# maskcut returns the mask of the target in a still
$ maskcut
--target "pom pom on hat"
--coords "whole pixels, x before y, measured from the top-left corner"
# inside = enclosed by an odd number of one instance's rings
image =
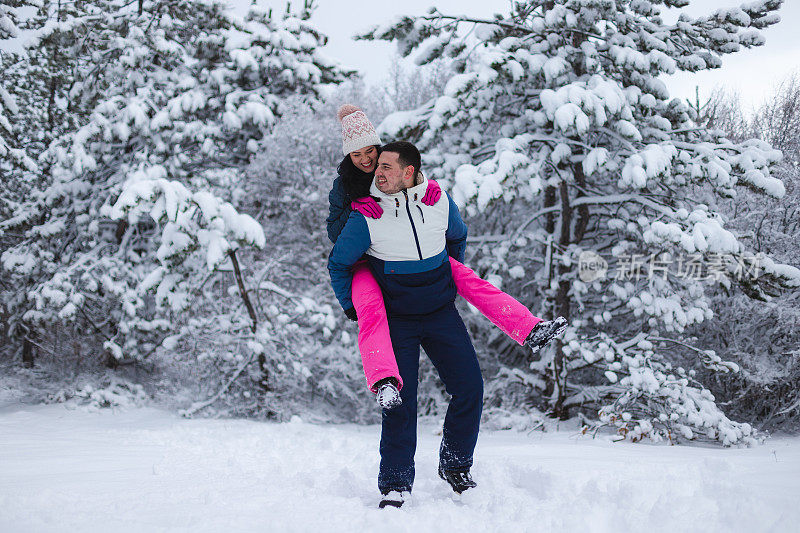
[[[345,155],[369,146],[382,144],[374,127],[365,114],[360,108],[351,104],[344,104],[339,109],[337,115],[342,125],[343,153]]]
[[[337,115],[339,122],[343,121],[344,117],[345,117],[353,113],[358,111],[362,111],[361,108],[351,104],[343,104],[339,109]]]

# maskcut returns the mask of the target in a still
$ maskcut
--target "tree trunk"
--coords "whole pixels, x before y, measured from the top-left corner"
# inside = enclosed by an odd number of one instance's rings
[[[237,258],[234,250],[229,250],[228,253],[232,263],[239,291],[252,322],[251,329],[254,334],[257,329],[257,316],[246,289],[244,283]],[[262,353],[258,357],[259,368],[262,374],[262,378],[258,383],[264,391],[269,391],[269,371],[267,364],[266,356]]]
[[[555,187],[549,186],[545,188],[544,195],[544,203],[543,208],[546,209],[555,206],[556,202],[556,191]],[[550,212],[545,215],[545,230],[549,235],[553,235],[555,231],[556,213],[554,212]],[[549,244],[544,244],[542,255],[547,257]]]
[[[119,366],[119,361],[113,354],[109,352],[106,356],[105,362],[105,366],[110,369],[112,370],[116,370]]]
[[[556,340],[556,352],[553,362],[553,378],[555,389],[555,401],[553,407],[553,416],[563,420],[569,417],[568,409],[565,405],[566,395],[567,373],[562,341]],[[563,251],[571,242],[572,209],[569,200],[569,190],[566,182],[562,182],[559,188],[561,204],[561,224],[559,240],[559,246]],[[555,304],[555,315],[562,316],[569,320],[570,316],[570,307],[569,292],[570,284],[566,276],[571,268],[559,263],[558,271],[559,280]]]
[[[23,365],[27,368],[34,368],[34,355],[33,351],[34,345],[27,337],[23,338],[22,359]]]
[[[261,389],[265,391],[270,391],[269,382],[269,370],[267,366],[267,362],[265,354],[261,353],[258,358],[259,368],[262,374],[262,378],[259,382]]]
[[[229,250],[228,255],[230,258],[233,265],[235,275],[239,291],[252,322],[251,329],[254,334],[257,328],[257,317],[244,284],[239,265],[238,260],[236,257],[234,250]]]
[[[542,247],[542,256],[545,257],[545,267],[547,270],[547,290],[549,290],[550,284],[553,274],[550,261],[553,250],[553,240],[555,229],[555,217],[556,213],[550,212],[545,215],[544,227],[549,237],[546,243]],[[544,195],[543,208],[547,209],[556,205],[556,191],[555,187],[547,186],[544,190]],[[545,385],[543,392],[545,396],[552,397],[555,387],[555,383],[552,378],[552,374],[548,373],[544,375]]]
[[[578,219],[576,223],[572,243],[578,244],[582,241],[587,229],[590,217],[590,213],[589,208],[586,204],[578,205]],[[582,164],[576,164],[573,168],[574,175],[577,183],[581,188],[585,188],[586,182]],[[575,198],[579,198],[586,195],[579,189]]]

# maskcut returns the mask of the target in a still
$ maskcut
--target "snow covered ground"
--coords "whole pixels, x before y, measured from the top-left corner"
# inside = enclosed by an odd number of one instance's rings
[[[480,487],[457,498],[436,475],[437,427],[423,423],[420,428],[414,501],[402,509],[379,510],[376,483],[378,426],[314,425],[297,420],[287,424],[223,420],[189,420],[155,409],[94,412],[57,405],[37,406],[0,405],[0,532],[220,531],[509,531],[673,531],[800,531],[800,438],[776,438],[752,449],[613,443],[607,437],[587,438],[568,432],[481,432],[473,472]]]

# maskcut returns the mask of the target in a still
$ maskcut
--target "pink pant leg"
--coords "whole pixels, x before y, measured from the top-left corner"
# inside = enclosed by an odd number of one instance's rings
[[[352,285],[352,300],[357,313],[359,330],[358,343],[368,387],[372,390],[375,383],[387,377],[394,377],[399,383],[398,388],[402,388],[403,383],[398,368],[391,341],[386,311],[382,293],[365,260],[354,265]]]
[[[522,304],[487,281],[482,279],[471,269],[451,257],[450,260],[453,276],[458,293],[505,333],[522,346],[534,326],[543,320],[536,317]]]

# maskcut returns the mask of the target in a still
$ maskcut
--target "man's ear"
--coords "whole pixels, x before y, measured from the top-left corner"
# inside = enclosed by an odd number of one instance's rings
[[[415,177],[415,173],[414,168],[412,165],[408,165],[404,171],[403,180],[407,180],[411,179]]]

